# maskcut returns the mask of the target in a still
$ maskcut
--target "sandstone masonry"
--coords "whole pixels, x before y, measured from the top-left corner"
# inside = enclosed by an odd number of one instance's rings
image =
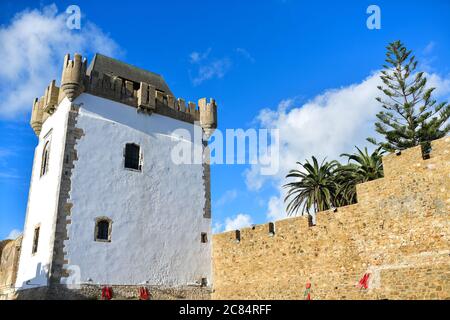
[[[310,227],[306,217],[291,218],[275,222],[273,237],[269,233],[269,224],[240,230],[240,242],[236,240],[236,231],[214,235],[213,241],[213,268],[214,286],[213,299],[303,299],[306,283],[311,282],[311,299],[450,299],[450,136],[432,142],[432,151],[429,159],[423,160],[420,146],[405,150],[399,155],[391,154],[383,158],[385,178],[357,185],[358,204],[338,208],[337,212],[327,211],[318,213],[315,226]],[[367,290],[359,288],[358,282],[365,274],[369,274]]]

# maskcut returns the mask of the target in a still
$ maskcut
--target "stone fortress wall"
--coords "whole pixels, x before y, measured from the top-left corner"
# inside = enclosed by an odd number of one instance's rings
[[[450,299],[450,193],[450,136],[433,142],[429,159],[423,160],[420,147],[405,150],[399,155],[391,154],[383,158],[385,178],[357,185],[358,204],[338,208],[336,212],[327,211],[318,213],[315,226],[309,226],[307,217],[296,217],[240,230],[238,243],[235,230],[213,236],[213,299],[304,299],[305,284],[311,282],[311,299]],[[2,263],[0,269],[3,298],[14,297],[7,287],[13,286],[21,238],[14,241],[0,242]],[[208,299],[204,292],[185,294],[191,291],[163,293],[153,290],[154,298],[167,299],[179,298]],[[100,287],[94,288],[82,288],[84,298],[90,296],[98,298]],[[365,274],[369,274],[367,289],[358,288],[358,282]],[[134,296],[135,287],[129,293],[123,292],[122,297]],[[62,293],[57,293],[58,298],[62,298]]]
[[[0,300],[11,299],[14,295],[14,286],[17,275],[18,262],[21,246],[22,236],[20,236],[14,240],[6,240],[0,241]]]
[[[311,299],[450,299],[450,136],[432,142],[432,150],[427,160],[423,159],[421,148],[417,147],[402,151],[400,155],[390,154],[383,158],[385,178],[357,185],[358,204],[337,208],[337,212],[327,211],[317,213],[316,225],[309,226],[307,217],[297,217],[243,229],[238,232],[232,231],[215,235],[213,239],[213,299],[304,299],[306,283],[311,283]],[[358,286],[359,280],[369,273],[367,290]],[[273,228],[273,235],[268,233]]]
[[[450,195],[450,136],[432,142],[432,151],[425,160],[419,147],[404,150],[400,155],[392,154],[383,158],[385,178],[357,185],[358,204],[338,208],[336,212],[328,211],[317,213],[316,226],[310,226],[306,217],[293,218],[213,236],[213,286],[212,299],[304,299],[305,283],[311,283],[311,297],[317,299],[450,299]],[[42,97],[34,101],[31,124],[36,134],[40,135],[43,124],[56,110],[65,96],[71,101],[84,92],[134,107],[138,112],[159,114],[190,123],[198,121],[208,136],[217,125],[217,107],[214,100],[199,99],[198,109],[193,103],[185,104],[183,99],[176,100],[160,76],[146,73],[141,80],[141,72],[130,66],[124,66],[107,57],[97,57],[97,62],[107,64],[87,70],[86,62],[78,54],[72,60],[66,55],[60,89],[52,81]],[[17,273],[18,258],[21,246],[21,238],[14,241],[0,242],[0,297],[10,296]],[[160,291],[159,298],[208,298],[210,292],[189,288],[178,292]],[[38,293],[36,297],[61,297],[63,289],[56,287],[53,293]],[[100,288],[89,287],[81,288],[80,296],[87,296],[94,290],[96,296]],[[369,275],[367,289],[360,289],[356,284],[365,275]],[[205,190],[209,190],[209,168],[207,163],[204,169]],[[209,217],[209,193],[207,193],[204,217]],[[137,288],[116,288],[126,296]],[[131,81],[119,75],[123,74],[134,74],[137,80]],[[112,65],[119,76],[114,76],[106,72]]]

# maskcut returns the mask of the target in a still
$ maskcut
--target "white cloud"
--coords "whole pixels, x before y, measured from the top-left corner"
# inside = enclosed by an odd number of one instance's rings
[[[204,52],[203,53],[195,51],[190,54],[190,63],[199,63],[204,60],[208,57],[211,51],[211,48],[209,48]]]
[[[229,57],[217,58],[210,57],[210,54],[213,48],[208,48],[205,52],[195,51],[191,52],[189,56],[189,62],[196,67],[195,74],[191,79],[194,86],[199,85],[205,81],[213,79],[219,79],[223,78],[230,69],[232,65],[232,61]],[[253,63],[256,61],[247,50],[243,48],[237,48],[233,50],[235,53]]]
[[[220,59],[214,58],[209,58],[210,53],[212,49],[210,47],[204,52],[193,51],[189,56],[189,62],[196,67],[195,75],[192,79],[192,83],[196,86],[207,80],[214,79],[212,78],[221,79],[228,72],[231,66],[231,60],[225,57]]]
[[[14,173],[12,169],[8,167],[8,161],[7,159],[14,155],[16,155],[16,152],[12,150],[0,147],[0,180],[15,180],[20,179],[20,176]]]
[[[426,73],[423,75],[427,77],[427,86],[436,88],[434,92],[433,93],[433,97],[436,98],[441,98],[436,100],[439,102],[443,102],[442,101],[441,99],[448,100],[450,97],[450,75],[446,77],[443,77],[435,73]]]
[[[261,175],[259,167],[260,166],[254,165],[249,169],[245,169],[243,173],[243,174],[245,178],[245,182],[248,189],[252,191],[256,191],[260,190],[263,186],[266,180],[270,179],[270,177],[266,175]]]
[[[194,85],[198,85],[207,80],[215,78],[220,79],[224,77],[224,76],[229,70],[231,66],[231,60],[227,58],[220,59],[214,60],[204,65],[200,65],[198,69],[197,74],[192,80]]]
[[[212,228],[212,233],[214,234],[219,233],[221,232],[223,228],[223,224],[219,222],[215,222]]]
[[[302,162],[313,155],[320,159],[338,159],[341,153],[354,151],[354,146],[372,146],[366,141],[367,137],[375,136],[374,125],[376,115],[381,107],[375,99],[380,93],[377,87],[380,83],[380,72],[375,72],[361,82],[336,89],[328,90],[300,106],[295,107],[295,100],[288,99],[281,102],[276,110],[262,109],[256,119],[261,128],[278,128],[280,132],[280,169],[277,175],[264,177],[259,174],[260,169],[256,164],[245,172],[247,187],[251,190],[258,190],[266,183],[273,183],[278,191],[268,199],[267,217],[275,220],[286,217],[284,201],[285,189],[281,186],[286,183],[285,177],[289,170],[297,167],[296,161]],[[435,74],[428,74],[429,85],[437,87],[435,97],[447,97],[450,93],[450,77],[445,78]]]
[[[13,231],[12,229],[8,235],[7,235],[6,239],[10,239],[13,240],[20,236],[22,233],[23,232],[17,229],[13,229]]]
[[[84,22],[80,30],[70,30],[66,25],[67,14],[59,13],[55,4],[44,7],[42,10],[26,10],[19,13],[7,24],[0,26],[0,61],[4,62],[0,70],[0,94],[2,98],[0,105],[0,118],[13,118],[24,115],[30,112],[33,99],[42,95],[47,85],[53,79],[60,79],[64,54],[77,52],[85,55],[100,52],[106,55],[115,56],[119,51],[117,44],[94,24],[88,21]]]
[[[0,171],[0,180],[13,180],[20,179],[21,177],[15,174],[7,172],[4,172]]]
[[[235,51],[239,54],[246,58],[247,59],[254,64],[255,60],[253,57],[246,49],[242,48],[236,48]]]
[[[234,190],[229,190],[224,193],[220,198],[215,201],[215,205],[216,207],[220,207],[236,199],[238,193],[236,189],[232,189]]]
[[[433,41],[431,41],[421,50],[419,58],[417,59],[420,63],[419,64],[419,68],[423,71],[430,72],[435,72],[436,70],[433,65],[437,59],[437,56],[432,53],[435,51],[436,43]]]
[[[0,162],[4,159],[11,155],[15,154],[14,153],[12,150],[0,147]]]
[[[236,230],[246,227],[252,226],[253,222],[253,221],[250,215],[241,213],[239,214],[233,218],[226,218],[225,223],[225,231]]]
[[[430,41],[425,47],[422,52],[424,53],[422,54],[428,55],[426,54],[431,54],[434,49],[436,45],[436,44],[434,41]]]

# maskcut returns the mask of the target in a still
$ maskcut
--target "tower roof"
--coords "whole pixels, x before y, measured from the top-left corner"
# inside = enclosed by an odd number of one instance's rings
[[[106,56],[98,53],[96,53],[86,72],[89,77],[92,72],[97,72],[100,74],[112,75],[135,82],[144,82],[153,85],[158,90],[172,96],[174,95],[161,75],[145,70]]]
[[[198,100],[198,106],[193,102],[175,97],[162,76],[154,73],[97,53],[87,68],[87,61],[79,54],[75,54],[71,60],[69,53],[65,55],[60,87],[57,86],[55,79],[46,87],[43,97],[34,99],[30,123],[35,133],[39,136],[42,125],[57,109],[62,100],[66,98],[71,102],[81,94],[86,93],[136,108],[138,112],[150,115],[155,113],[178,120],[194,124],[199,121],[206,134],[210,135],[217,126],[217,107],[215,100],[211,98],[209,102],[204,98]]]

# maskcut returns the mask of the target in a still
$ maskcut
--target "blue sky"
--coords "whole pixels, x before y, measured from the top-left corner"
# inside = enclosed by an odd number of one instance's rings
[[[51,77],[59,79],[64,50],[81,52],[91,59],[94,52],[99,51],[163,75],[176,96],[195,101],[201,97],[215,97],[219,107],[219,128],[281,127],[281,172],[276,177],[260,177],[247,165],[217,165],[212,168],[213,223],[218,230],[247,223],[259,223],[283,217],[281,185],[285,171],[312,154],[336,158],[341,152],[351,152],[354,145],[364,146],[366,136],[373,134],[373,120],[378,107],[373,99],[376,95],[377,71],[382,67],[387,43],[399,39],[415,52],[422,69],[429,73],[432,83],[438,87],[437,98],[447,99],[450,94],[450,1],[295,1],[291,0],[253,1],[130,1],[125,4],[108,1],[58,1],[56,10],[51,1],[4,1],[0,1],[0,58],[6,71],[0,71],[0,94],[8,96],[12,89],[28,93],[16,95],[0,105],[0,239],[6,237],[13,229],[22,230],[26,208],[33,153],[37,140],[28,124],[33,94],[41,94]],[[63,20],[66,8],[73,4],[79,5],[82,13],[81,30],[61,30],[60,37],[51,32],[63,24],[39,24],[33,21]],[[366,9],[371,3],[381,7],[381,30],[369,30],[366,26]],[[47,35],[36,42],[29,41],[34,28]]]

